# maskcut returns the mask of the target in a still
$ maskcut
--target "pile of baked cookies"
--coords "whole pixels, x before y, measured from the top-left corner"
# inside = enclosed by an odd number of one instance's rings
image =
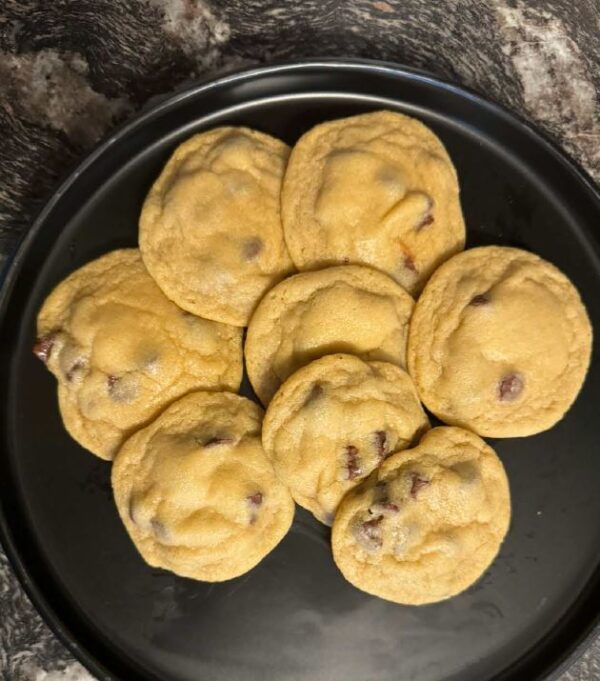
[[[376,112],[320,124],[302,136],[292,151],[281,141],[247,128],[224,127],[195,135],[177,148],[150,190],[141,212],[138,249],[111,251],[70,275],[49,295],[39,314],[35,352],[57,378],[60,409],[66,428],[83,447],[113,463],[112,480],[119,516],[146,562],[201,581],[222,581],[249,571],[280,542],[291,526],[295,501],[332,529],[333,556],[343,575],[358,588],[397,603],[419,604],[446,599],[470,586],[494,560],[511,521],[509,488],[502,462],[480,436],[503,437],[526,436],[548,429],[566,413],[582,386],[590,359],[591,326],[576,289],[560,271],[530,252],[500,246],[464,249],[465,235],[456,171],[441,141],[421,122],[394,112]],[[267,412],[239,394],[244,356],[249,380]],[[448,426],[432,428],[421,403]]]

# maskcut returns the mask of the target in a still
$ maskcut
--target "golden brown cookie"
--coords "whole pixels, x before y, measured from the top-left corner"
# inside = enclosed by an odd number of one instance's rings
[[[283,381],[303,365],[326,354],[341,352],[357,355],[364,359],[387,361],[404,368],[408,325],[414,304],[410,295],[389,277],[373,269],[359,266],[341,266],[296,275],[281,282],[264,296],[251,319],[245,345],[246,366],[253,388],[263,403],[267,404]]]
[[[223,127],[195,135],[177,148],[149,192],[140,217],[139,242],[144,261],[150,273],[167,296],[185,310],[207,318],[239,326],[246,326],[255,306],[264,293],[293,269],[283,238],[280,211],[280,187],[290,148],[282,142],[267,135],[247,128]]]
[[[416,119],[389,111],[380,111],[322,123],[303,135],[292,150],[282,189],[282,213],[285,237],[291,257],[299,270],[314,269],[334,264],[367,264],[386,272],[411,293],[417,293],[437,266],[464,247],[465,229],[459,199],[459,187],[455,169],[442,143],[430,129]]]
[[[383,362],[366,362],[352,355],[336,354],[320,358],[300,369],[284,382],[268,406],[263,426],[263,445],[279,477],[289,488],[296,502],[313,513],[317,519],[330,525],[337,506],[344,494],[367,476],[391,453],[408,447],[429,425],[408,374],[397,366]]]
[[[127,440],[117,455],[112,471],[113,490],[119,514],[138,551],[150,566],[165,568],[185,577],[211,582],[227,580],[247,572],[275,548],[287,532],[293,519],[294,505],[289,492],[277,479],[260,443],[262,411],[254,402],[230,393],[195,392],[182,398],[168,408],[153,422]]]
[[[146,271],[137,248],[112,251],[76,270],[56,287],[45,301],[38,315],[35,353],[57,378],[60,409],[66,429],[81,445],[102,458],[111,459],[123,440],[134,430],[151,420],[168,404],[185,393],[195,389],[238,390],[242,374],[241,329],[200,318],[183,311],[167,299]]]
[[[501,462],[491,448],[475,434],[459,428],[441,427],[428,431],[417,447],[389,457],[367,481],[347,494],[340,504],[333,524],[332,541],[334,559],[347,580],[363,591],[397,603],[419,605],[443,600],[462,592],[479,578],[495,558],[509,527],[511,512],[508,482]]]
[[[546,430],[562,418],[575,399],[583,383],[590,362],[592,332],[587,313],[573,284],[554,266],[535,255],[515,248],[491,246],[472,249],[458,255],[446,263],[432,276],[416,305],[409,331],[408,365],[420,396],[425,405],[443,421],[468,428],[484,436],[497,437],[526,436]]]

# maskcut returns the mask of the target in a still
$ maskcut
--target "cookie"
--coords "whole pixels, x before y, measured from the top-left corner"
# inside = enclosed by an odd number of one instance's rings
[[[364,359],[387,361],[404,368],[408,326],[414,303],[410,295],[390,278],[374,269],[358,266],[340,266],[296,275],[281,282],[263,298],[251,319],[246,338],[245,353],[247,371],[255,391],[263,403],[267,405],[282,382],[303,365],[326,354],[341,352],[357,355]]]
[[[417,447],[389,457],[365,483],[348,493],[340,504],[332,529],[333,556],[344,577],[356,587],[375,596],[401,604],[418,605],[444,600],[465,590],[479,578],[495,558],[509,527],[511,511],[508,481],[502,464],[491,447],[473,433],[456,427],[438,427],[427,432]]]
[[[245,327],[254,308],[264,293],[293,269],[283,238],[280,211],[280,189],[289,149],[284,143],[265,134],[245,128],[224,127],[195,135],[177,148],[149,192],[142,210],[139,226],[139,243],[144,261],[150,273],[167,296],[185,310],[209,319]]]
[[[559,270],[536,255],[514,248],[491,246],[472,249],[456,256],[442,266],[431,278],[416,305],[409,330],[408,359],[409,371],[426,406],[444,422],[468,428],[481,435],[493,437],[507,437],[531,435],[548,429],[563,417],[580,391],[590,362],[592,331],[586,311],[574,286]]]
[[[127,440],[117,455],[112,470],[112,485],[119,514],[133,542],[143,558],[149,565],[170,570],[181,576],[212,582],[227,580],[247,572],[272,551],[289,530],[294,515],[294,503],[288,491],[277,479],[261,445],[261,409],[248,399],[230,393],[196,392],[183,397],[168,408],[153,422]]]
[[[412,294],[418,293],[429,276],[442,262],[464,248],[465,230],[459,199],[459,188],[456,171],[442,143],[431,130],[417,120],[398,113],[380,111],[322,123],[303,135],[292,150],[282,189],[282,213],[285,237],[291,257],[299,270],[314,269],[334,264],[368,264],[387,273]]]
[[[406,372],[393,364],[382,362],[366,362],[352,355],[338,354],[323,357],[298,370],[280,387],[267,409],[263,426],[263,445],[281,481],[288,486],[296,502],[313,513],[318,520],[330,525],[339,502],[345,493],[365,478],[392,453],[410,446],[429,425],[411,380]]]
[[[100,457],[110,460],[123,441],[132,431],[150,421],[168,404],[185,393],[195,389],[238,390],[242,374],[241,329],[200,318],[183,311],[166,298],[147,272],[137,249],[124,249],[111,252],[78,269],[58,285],[47,298],[38,314],[35,353],[57,378],[60,410],[66,429],[84,447]]]

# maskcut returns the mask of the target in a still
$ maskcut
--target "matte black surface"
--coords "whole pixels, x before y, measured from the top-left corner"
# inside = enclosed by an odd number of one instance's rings
[[[177,96],[118,132],[100,148],[61,189],[30,232],[5,283],[0,325],[0,526],[3,542],[33,600],[78,656],[100,677],[122,679],[290,681],[474,681],[538,679],[557,666],[594,626],[599,607],[600,483],[600,367],[594,360],[584,389],[569,415],[551,431],[531,438],[492,441],[508,470],[513,498],[513,523],[498,560],[473,588],[449,602],[418,608],[401,607],[364,595],[345,582],[331,561],[327,530],[299,509],[291,533],[259,567],[242,577],[220,585],[201,584],[148,568],[136,554],[113,508],[109,483],[109,465],[82,451],[64,432],[57,409],[54,379],[31,354],[36,311],[50,288],[76,267],[113,248],[136,243],[137,217],[145,192],[176,144],[195,131],[222,124],[247,124],[292,142],[319,121],[387,106],[420,117],[440,135],[458,168],[470,244],[507,243],[532,250],[559,266],[578,286],[596,329],[600,329],[600,197],[586,178],[551,145],[519,120],[465,91],[412,71],[380,66],[337,63],[273,67],[228,78]]]

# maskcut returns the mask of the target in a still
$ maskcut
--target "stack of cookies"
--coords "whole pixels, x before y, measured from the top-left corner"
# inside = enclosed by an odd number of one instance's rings
[[[196,135],[177,148],[151,189],[141,212],[138,249],[114,250],[73,273],[50,294],[39,313],[35,352],[57,378],[60,410],[68,432],[90,452],[113,462],[112,482],[119,515],[139,552],[148,563],[197,580],[222,581],[247,572],[278,544],[292,525],[295,501],[332,529],[333,556],[344,577],[361,590],[398,603],[417,605],[447,599],[472,585],[494,560],[508,529],[511,511],[508,481],[500,459],[482,437],[528,436],[548,429],[564,416],[581,389],[591,356],[591,325],[576,289],[557,268],[525,250],[496,246],[466,250],[457,173],[440,139],[420,121],[384,110],[325,123],[304,134],[291,151],[283,142],[248,128],[223,127]],[[245,356],[248,377],[265,410],[239,394]],[[432,427],[424,406],[447,426]]]

